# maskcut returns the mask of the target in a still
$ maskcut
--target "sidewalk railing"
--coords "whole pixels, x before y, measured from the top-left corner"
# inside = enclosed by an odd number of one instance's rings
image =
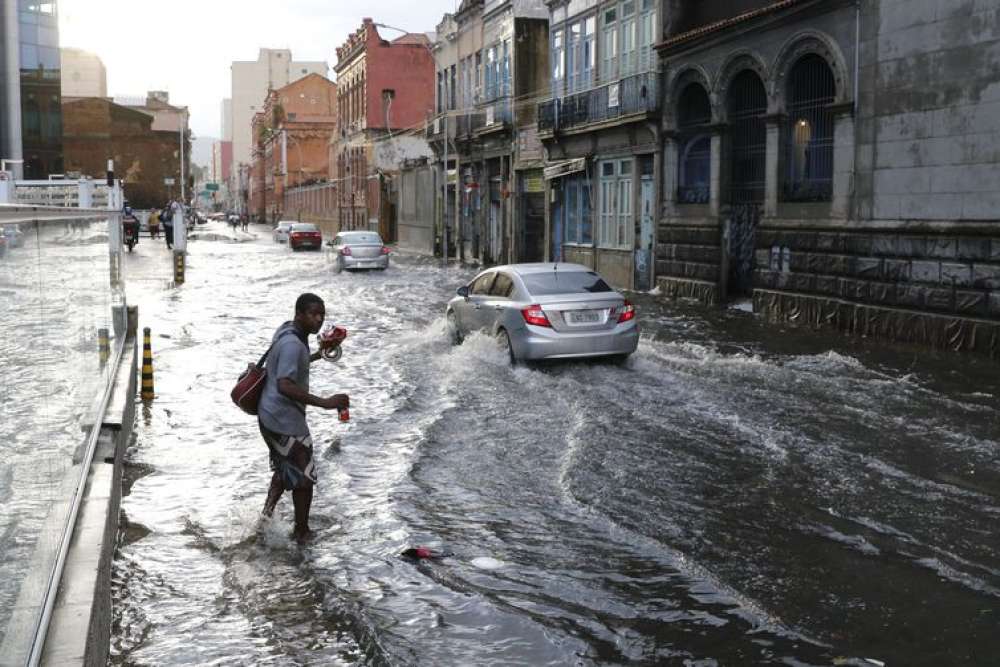
[[[0,476],[0,493],[5,499],[4,513],[0,513],[0,664],[35,664],[41,652],[80,504],[107,398],[126,336],[125,282],[121,242],[120,190],[110,191],[112,211],[73,207],[35,207],[36,201],[0,205],[0,311],[0,366],[0,440],[4,441],[5,474]],[[44,190],[29,190],[30,199]]]

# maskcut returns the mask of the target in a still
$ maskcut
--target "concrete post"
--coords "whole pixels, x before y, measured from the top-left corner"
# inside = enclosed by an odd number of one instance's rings
[[[672,216],[676,214],[676,199],[678,179],[679,157],[679,148],[677,139],[673,136],[666,136],[664,142],[664,148],[662,154],[662,179],[661,184],[662,200],[662,213],[667,216]]]
[[[14,203],[14,195],[15,187],[14,176],[12,172],[2,171],[0,174],[0,204],[10,204]]]
[[[78,208],[93,208],[93,202],[94,182],[88,177],[82,177],[78,182]]]
[[[832,217],[846,219],[850,218],[851,208],[851,193],[854,187],[853,181],[855,172],[855,122],[852,108],[845,108],[842,112],[835,116],[834,127],[834,164],[833,187],[831,211]]]
[[[720,216],[722,195],[722,177],[721,173],[722,155],[722,133],[717,131],[711,135],[711,159],[710,195],[709,208],[711,216],[716,217]]]
[[[6,142],[0,145],[0,158],[11,160],[21,160],[23,156],[22,123],[21,113],[8,113],[7,110],[18,110],[22,109],[21,91],[19,19],[19,0],[0,0],[3,6],[0,15],[6,17],[6,23],[3,27],[4,31],[4,40],[0,41],[0,47],[4,52],[0,59],[5,70],[4,76],[0,78],[5,87],[2,96],[6,105],[5,113],[0,116],[0,122],[5,125],[5,132],[0,132],[0,136],[6,136]],[[23,178],[23,163],[13,163],[13,179]]]
[[[178,285],[185,283],[186,259],[186,228],[183,204],[180,204],[173,214],[173,232],[174,236],[173,245],[174,275],[174,283]]]
[[[773,116],[767,119],[766,140],[766,153],[765,176],[766,183],[765,192],[764,215],[768,217],[776,217],[779,199],[780,175],[780,134],[783,120],[779,117]]]

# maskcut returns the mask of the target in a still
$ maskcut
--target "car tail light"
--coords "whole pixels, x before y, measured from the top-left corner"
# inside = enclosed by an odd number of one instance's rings
[[[634,305],[629,300],[625,300],[622,306],[617,309],[619,315],[618,319],[618,323],[622,323],[627,322],[635,318],[636,313]]]
[[[344,256],[351,256],[352,252],[349,246],[345,246],[340,250],[340,254]]]
[[[532,305],[522,310],[522,316],[527,324],[537,326],[551,328],[551,324],[540,305]]]
[[[381,254],[386,255],[390,254],[390,248],[383,246],[381,249]]]

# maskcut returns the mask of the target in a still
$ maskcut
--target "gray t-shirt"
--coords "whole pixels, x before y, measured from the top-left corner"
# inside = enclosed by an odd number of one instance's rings
[[[259,419],[262,425],[273,432],[284,435],[301,436],[310,435],[305,416],[305,406],[286,397],[278,391],[278,379],[288,378],[305,391],[309,391],[309,378],[310,356],[306,335],[297,330],[293,322],[286,322],[278,328],[273,338],[273,345],[266,361],[267,375],[258,410]]]

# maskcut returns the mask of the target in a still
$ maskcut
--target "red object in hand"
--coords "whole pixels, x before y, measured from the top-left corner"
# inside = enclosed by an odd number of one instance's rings
[[[343,408],[338,410],[339,421],[344,422],[348,422],[350,419],[349,408]]]
[[[339,345],[347,337],[348,333],[346,329],[340,326],[333,326],[333,327],[325,331],[321,335],[321,339],[324,345],[333,347]]]

